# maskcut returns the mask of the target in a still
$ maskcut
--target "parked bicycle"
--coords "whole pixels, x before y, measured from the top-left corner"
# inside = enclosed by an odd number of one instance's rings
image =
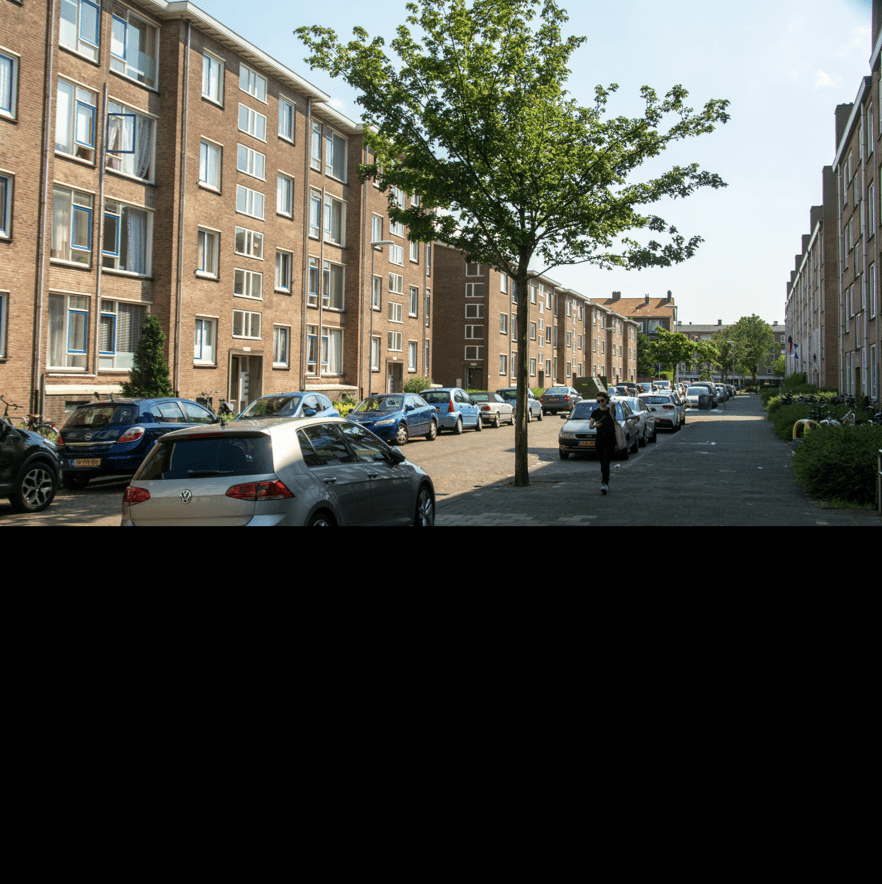
[[[212,391],[202,391],[199,398],[196,401],[216,414],[222,420],[227,421],[232,420],[237,416],[235,411],[231,407],[232,403],[222,399],[216,412],[213,405],[212,394],[218,394],[219,391],[214,390]]]
[[[35,414],[26,414],[27,421],[19,420],[19,428],[35,432],[54,442],[58,434],[58,430],[54,423],[42,420],[42,416]],[[9,424],[14,426],[13,420],[9,418],[8,413],[10,408],[20,410],[21,406],[7,401],[1,394],[0,401],[5,405],[3,419]]]

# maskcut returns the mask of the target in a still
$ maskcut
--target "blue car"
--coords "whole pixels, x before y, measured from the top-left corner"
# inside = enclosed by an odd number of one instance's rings
[[[327,396],[319,393],[307,392],[289,392],[263,396],[251,403],[236,420],[262,419],[272,417],[288,418],[303,417],[340,417],[339,412]]]
[[[403,445],[413,436],[423,436],[432,442],[437,437],[438,429],[438,421],[435,408],[431,406],[418,394],[401,394],[375,395],[364,400],[348,415],[348,419],[365,427],[385,441],[395,445]]]
[[[473,401],[466,391],[460,388],[443,388],[424,391],[423,396],[427,403],[436,409],[439,429],[450,429],[457,435],[461,434],[466,427],[470,427],[480,432],[482,428],[482,423],[479,406]]]
[[[215,423],[219,421],[212,412],[190,400],[175,398],[153,398],[147,399],[102,400],[77,407],[62,428],[56,441],[57,450],[62,463],[62,484],[69,490],[84,488],[92,478],[110,475],[133,475],[158,439],[168,432],[190,426]]]

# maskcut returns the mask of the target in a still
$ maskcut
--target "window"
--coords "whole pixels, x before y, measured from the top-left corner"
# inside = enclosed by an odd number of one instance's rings
[[[309,257],[308,284],[308,306],[317,307],[319,294],[320,280],[319,259],[314,257]]]
[[[57,186],[53,190],[53,205],[51,247],[51,257],[58,260],[67,261],[87,266],[91,266],[91,244],[93,199],[92,195]]]
[[[237,185],[237,212],[262,220],[264,219],[264,207],[265,199],[263,194],[245,187],[241,185]]]
[[[467,304],[465,307],[465,319],[484,319],[484,304]]]
[[[390,301],[388,304],[388,321],[395,323],[403,323],[403,304]]]
[[[403,276],[399,274],[389,273],[389,292],[393,294],[399,294],[403,295]]]
[[[509,317],[507,313],[500,313],[500,333],[504,335],[508,334],[509,321]]]
[[[134,365],[134,356],[141,334],[142,328],[147,316],[147,309],[145,305],[102,300],[99,321],[99,368],[111,370],[131,370]]]
[[[293,262],[293,254],[282,250],[277,250],[276,255],[275,282],[275,290],[287,293],[291,293],[291,286]]]
[[[281,214],[287,217],[293,217],[294,187],[294,179],[279,172],[277,179],[277,213]]]
[[[273,367],[287,368],[289,366],[290,354],[290,337],[291,331],[289,327],[275,326],[273,333]]]
[[[278,132],[279,136],[293,143],[295,140],[295,124],[296,116],[295,105],[286,99],[280,97],[279,102],[279,128]]]
[[[465,346],[465,360],[483,360],[483,346]]]
[[[217,320],[199,317],[195,318],[194,351],[194,363],[215,365],[216,359]]]
[[[219,244],[220,236],[218,232],[214,231],[199,229],[197,235],[197,274],[216,278],[218,274],[219,258]]]
[[[325,328],[322,340],[322,370],[324,374],[343,375],[343,331],[339,329],[331,329]]]
[[[313,122],[311,141],[311,167],[316,170],[321,170],[322,138],[322,129],[321,124],[317,122]]]
[[[111,69],[152,88],[157,87],[158,30],[136,15],[126,7],[119,3],[114,3],[111,30]],[[87,0],[81,0],[84,6]]]
[[[414,263],[419,263],[419,243],[415,242],[410,242],[410,261]]]
[[[389,248],[389,262],[403,267],[404,261],[404,251],[402,246],[394,245]]]
[[[9,295],[5,292],[0,292],[0,358],[5,358],[7,355],[6,334],[8,310],[8,305]]]
[[[255,71],[242,64],[240,67],[240,90],[265,103],[267,99],[267,79]]]
[[[345,203],[326,194],[324,200],[324,222],[325,240],[337,245],[344,245],[345,219]]]
[[[240,338],[261,339],[261,313],[238,310],[233,310],[233,337]]]
[[[484,336],[484,325],[475,325],[467,324],[465,327],[465,340],[483,340]]]
[[[373,215],[372,218],[372,225],[371,232],[372,242],[378,242],[383,241],[384,220],[381,216]]]
[[[255,272],[237,268],[234,272],[234,296],[254,299],[258,300],[262,299],[262,274]]]
[[[307,352],[306,356],[307,366],[307,373],[313,375],[317,375],[317,358],[318,336],[318,326],[311,325],[307,327]]]
[[[221,190],[222,146],[203,140],[200,143],[200,157],[199,184],[206,187],[219,191]]]
[[[203,60],[202,96],[218,104],[223,106],[224,90],[224,62],[209,53],[204,53]]]
[[[346,178],[346,162],[347,144],[346,140],[330,129],[326,127],[325,136],[325,168],[326,174],[345,182]]]
[[[236,227],[235,253],[258,259],[263,260],[264,238],[262,233],[244,228]]]
[[[237,170],[265,182],[266,160],[265,154],[259,152],[240,144],[239,143],[237,155]]]
[[[413,317],[417,317],[418,313],[419,291],[418,287],[411,286],[409,289],[410,296],[409,297],[409,316]]]
[[[320,237],[322,209],[322,200],[320,191],[311,190],[310,195],[310,228],[309,235],[314,238],[318,239]]]
[[[372,371],[379,371],[380,367],[380,337],[371,337],[370,356],[370,365]]]
[[[371,305],[373,310],[377,311],[381,310],[382,292],[382,277],[374,276],[372,279],[372,294]]]
[[[59,79],[57,93],[56,129],[55,136],[55,150],[90,162],[94,161],[95,149],[97,94],[91,91]]]
[[[106,168],[144,180],[152,181],[154,177],[155,129],[155,120],[113,101],[108,101]]]
[[[13,191],[14,177],[6,173],[0,173],[0,238],[8,239],[11,238],[12,228],[12,215]]]
[[[414,341],[410,341],[408,347],[408,370],[412,372],[417,371],[418,351],[418,342]]]
[[[88,324],[89,300],[86,296],[58,295],[49,294],[49,341],[48,368],[85,370],[88,336]]]
[[[18,58],[4,52],[0,52],[0,116],[15,118],[16,113]]]
[[[388,334],[388,350],[394,352],[401,352],[403,348],[403,333],[395,331],[390,331]]]
[[[465,295],[470,298],[478,298],[484,296],[483,287],[483,283],[467,283]]]
[[[508,368],[507,366],[508,358],[506,354],[500,354],[499,369],[499,374],[503,376],[508,374]]]
[[[344,310],[344,266],[324,261],[323,266],[323,306],[328,309],[339,310]]]
[[[239,130],[256,138],[261,141],[266,142],[266,129],[267,117],[243,105],[239,104],[238,126]]]
[[[114,200],[106,200],[104,218],[103,267],[137,274],[141,276],[149,276],[151,272],[153,220],[153,213],[133,206],[126,205]]]
[[[466,262],[466,276],[470,277],[481,276],[481,264],[470,263]]]
[[[100,41],[100,3],[92,0],[61,0],[59,39],[60,45],[86,56],[94,61],[98,60]]]

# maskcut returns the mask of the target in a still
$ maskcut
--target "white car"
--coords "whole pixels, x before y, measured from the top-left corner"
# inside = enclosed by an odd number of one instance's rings
[[[507,401],[496,392],[473,392],[469,394],[472,399],[479,408],[482,422],[490,424],[497,429],[503,421],[513,426],[515,422],[515,410],[511,403]]]
[[[686,422],[686,407],[677,395],[671,392],[658,392],[654,393],[643,394],[639,397],[655,415],[657,429],[664,429],[669,428],[677,432]]]

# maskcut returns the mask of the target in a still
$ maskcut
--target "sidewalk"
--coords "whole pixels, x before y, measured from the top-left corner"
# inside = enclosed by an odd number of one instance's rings
[[[614,462],[608,497],[599,494],[599,466],[595,458],[543,463],[531,471],[531,486],[523,490],[504,483],[438,501],[436,524],[448,525],[733,526],[882,526],[882,520],[871,510],[841,510],[823,507],[806,496],[795,479],[790,447],[776,437],[758,396],[743,394],[711,413],[688,412],[688,424],[664,444],[646,446],[627,461]]]

